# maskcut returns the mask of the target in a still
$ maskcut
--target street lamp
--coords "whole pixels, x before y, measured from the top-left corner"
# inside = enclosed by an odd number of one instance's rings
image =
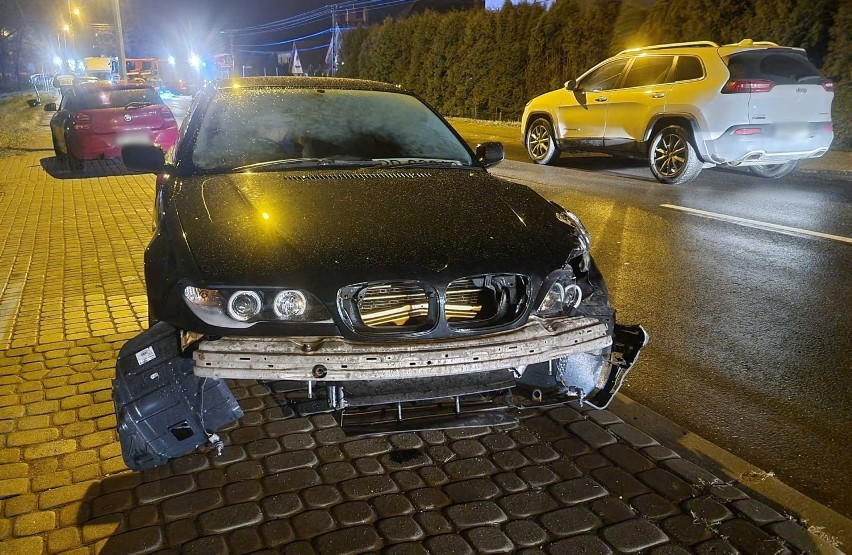
[[[200,70],[201,65],[201,61],[198,55],[194,54],[191,54],[188,60],[189,64],[197,71]]]

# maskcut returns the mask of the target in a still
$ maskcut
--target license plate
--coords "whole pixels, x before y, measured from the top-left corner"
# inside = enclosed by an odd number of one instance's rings
[[[118,135],[116,139],[116,143],[118,146],[122,146],[144,144],[152,144],[150,139],[148,133],[141,132],[129,132]]]
[[[777,136],[782,139],[794,140],[808,138],[810,135],[810,131],[807,124],[795,123],[784,123],[778,124],[777,131]]]

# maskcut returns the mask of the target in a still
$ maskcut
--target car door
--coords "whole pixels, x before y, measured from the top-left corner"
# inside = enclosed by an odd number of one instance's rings
[[[622,58],[604,62],[581,77],[574,89],[567,92],[558,110],[558,134],[562,139],[562,143],[570,147],[572,143],[582,146],[602,146],[606,121],[608,96],[617,86],[628,59]]]
[[[637,148],[642,141],[649,122],[657,115],[665,111],[668,94],[672,86],[670,77],[675,55],[655,55],[641,54],[633,59],[617,89],[608,93],[606,126],[604,134],[604,147],[629,150]]]

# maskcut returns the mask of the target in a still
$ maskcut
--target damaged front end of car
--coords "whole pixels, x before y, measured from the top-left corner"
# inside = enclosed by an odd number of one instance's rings
[[[333,413],[346,433],[368,434],[463,427],[492,426],[514,423],[520,411],[574,402],[605,409],[618,391],[649,337],[641,327],[618,325],[602,278],[584,247],[566,266],[539,280],[504,274],[466,278],[464,290],[452,285],[423,289],[423,303],[411,302],[413,286],[397,282],[361,283],[339,289],[337,308],[353,337],[340,335],[253,336],[196,334],[159,322],[126,344],[120,353],[113,390],[125,464],[136,470],[159,466],[206,443],[222,446],[216,432],[243,415],[225,379],[244,379],[268,382],[275,393],[284,393],[292,416]],[[429,313],[454,332],[437,338],[424,331],[434,326]],[[223,294],[222,306],[225,313],[237,294],[257,300],[243,289]],[[280,293],[260,290],[255,297],[273,308]],[[210,305],[211,292],[202,300],[192,287],[185,302]],[[518,323],[482,333],[476,326],[505,321]],[[403,338],[398,330],[407,323],[414,327]],[[367,340],[356,336],[372,331],[379,332]],[[488,312],[488,317],[464,316]],[[410,298],[398,301],[404,290]]]

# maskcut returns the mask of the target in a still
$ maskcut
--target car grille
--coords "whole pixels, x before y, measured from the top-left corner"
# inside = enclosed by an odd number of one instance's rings
[[[364,289],[363,296],[359,298],[357,304],[361,319],[369,327],[394,326],[407,326],[421,322],[428,318],[429,308],[429,300],[426,290],[418,284],[402,283],[392,283],[388,284],[370,285]]]
[[[525,276],[513,274],[485,274],[452,281],[443,292],[427,283],[419,281],[392,281],[355,284],[342,288],[338,293],[338,308],[345,323],[354,331],[363,335],[399,335],[422,334],[440,328],[449,336],[454,331],[488,330],[512,324],[522,316],[529,302],[529,279]],[[440,302],[443,298],[443,310]]]

